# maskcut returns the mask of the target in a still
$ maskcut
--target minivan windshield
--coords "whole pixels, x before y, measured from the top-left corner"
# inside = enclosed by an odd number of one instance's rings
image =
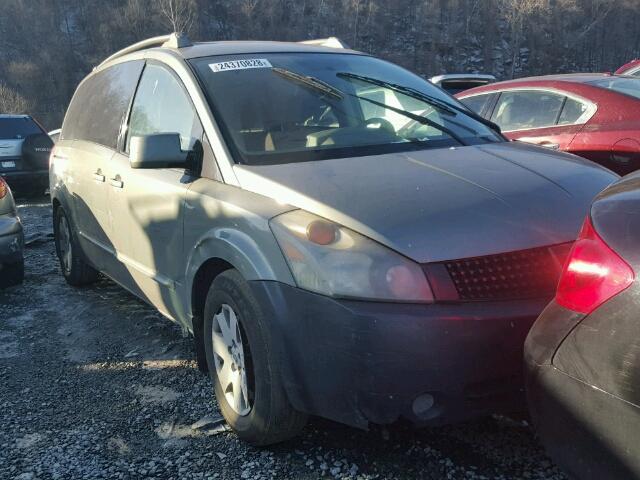
[[[259,53],[198,58],[190,61],[204,89],[217,120],[237,162],[260,165],[371,155],[420,149],[480,144],[504,141],[503,137],[484,123],[459,102],[422,78],[388,62],[368,56],[340,53]]]
[[[23,139],[29,135],[43,133],[35,122],[28,117],[11,117],[7,118],[0,118],[0,140]]]

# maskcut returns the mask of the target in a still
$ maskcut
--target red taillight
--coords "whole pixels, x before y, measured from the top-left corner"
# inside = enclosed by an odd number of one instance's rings
[[[634,280],[635,276],[634,272],[626,262],[602,240],[593,227],[588,216],[569,255],[560,279],[556,295],[556,302],[562,306],[574,311],[587,314],[612,297],[627,288]]]
[[[0,178],[0,199],[4,198],[7,194],[8,190],[8,187],[5,181],[1,176]]]

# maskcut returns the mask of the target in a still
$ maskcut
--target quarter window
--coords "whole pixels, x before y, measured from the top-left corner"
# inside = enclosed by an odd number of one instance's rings
[[[552,126],[556,125],[558,119],[566,97],[556,93],[540,91],[508,91],[502,92],[494,110],[491,120],[499,125],[503,131],[525,130]]]
[[[134,136],[142,136],[163,133],[179,133],[183,150],[191,150],[195,141],[201,139],[203,130],[196,113],[186,92],[176,77],[165,68],[154,64],[148,64],[144,70],[131,112],[126,150],[128,151],[129,139]]]
[[[100,144],[110,148],[116,149],[121,126],[132,97],[144,63],[140,60],[122,63],[106,68],[87,78],[78,88],[73,98],[66,115],[61,134],[61,139],[84,140]]]
[[[489,102],[492,97],[492,94],[483,94],[479,95],[475,95],[470,97],[460,99],[461,102],[471,110],[477,114],[482,115],[486,108]]]
[[[561,114],[558,121],[558,125],[569,125],[577,123],[579,119],[583,116],[588,109],[588,105],[584,103],[574,99],[567,97]]]

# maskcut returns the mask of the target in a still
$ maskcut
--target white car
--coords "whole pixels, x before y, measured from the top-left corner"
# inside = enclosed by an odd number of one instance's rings
[[[432,77],[428,80],[432,83],[453,95],[468,89],[486,85],[490,83],[494,83],[496,80],[496,76],[485,74],[445,74]]]

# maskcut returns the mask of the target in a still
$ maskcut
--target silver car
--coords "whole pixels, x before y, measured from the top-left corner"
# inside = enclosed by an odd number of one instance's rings
[[[553,295],[561,264],[594,195],[618,178],[612,172],[575,157],[506,141],[494,125],[478,117],[429,82],[391,63],[354,51],[307,44],[264,42],[219,42],[191,44],[184,36],[150,39],[112,55],[81,83],[72,100],[51,159],[50,178],[57,250],[65,277],[71,285],[88,284],[100,271],[193,333],[199,367],[210,373],[221,412],[240,438],[262,446],[294,436],[310,414],[363,428],[404,418],[419,425],[439,424],[522,407],[522,347],[529,327]]]
[[[27,115],[18,115],[0,114],[0,177],[4,178],[11,187],[14,195],[19,196],[34,197],[43,195],[48,184],[48,161],[53,143],[51,139],[34,119]]]
[[[16,207],[11,190],[4,179],[0,176],[0,288],[12,286],[22,283],[24,278],[24,260],[23,256],[24,240],[23,229],[20,219],[17,215]]]

